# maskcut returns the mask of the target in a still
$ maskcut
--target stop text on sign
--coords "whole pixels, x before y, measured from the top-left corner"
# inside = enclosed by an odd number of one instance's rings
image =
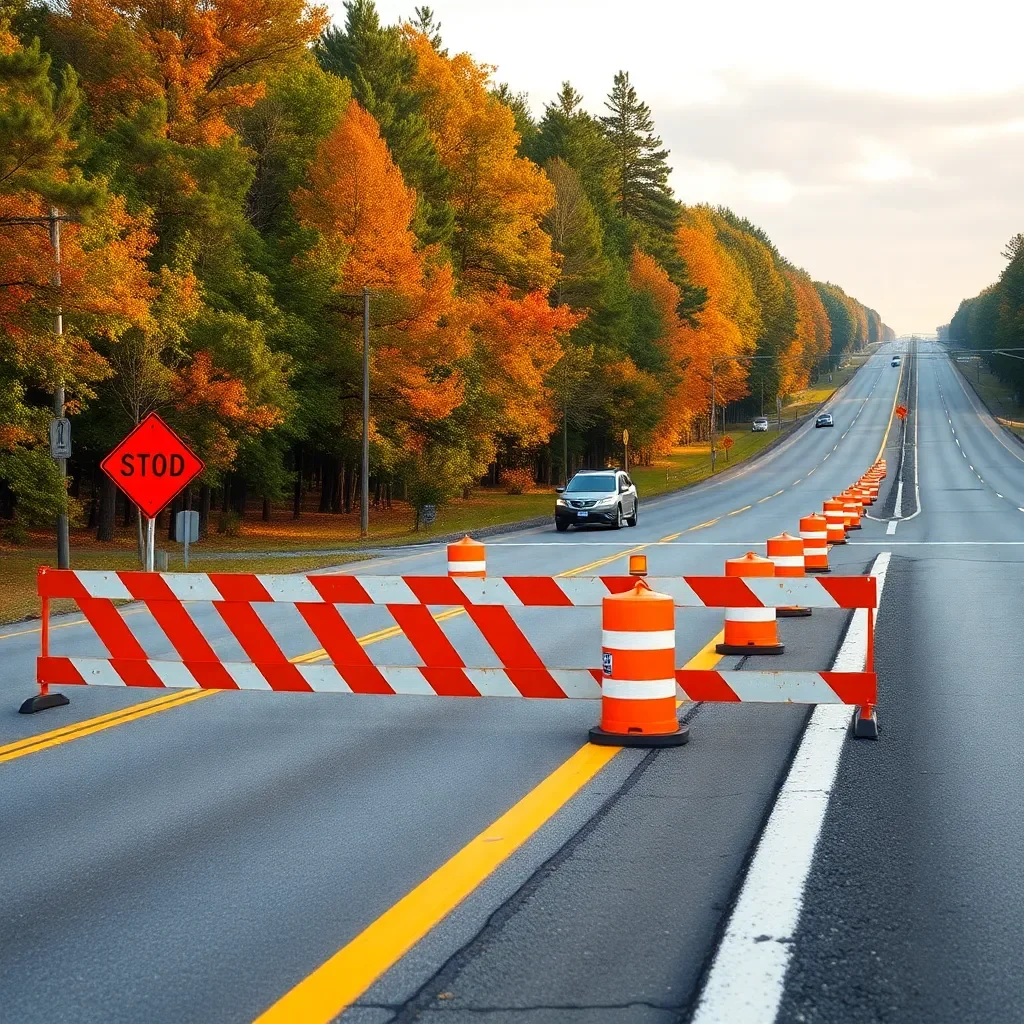
[[[204,464],[172,429],[155,413],[150,413],[101,463],[102,469],[140,509],[145,516],[153,519],[185,487],[203,471]]]
[[[185,467],[185,459],[181,454],[173,453],[169,457],[161,453],[133,453],[129,452],[122,454],[120,473],[121,477],[132,477],[137,470],[141,476],[151,475],[160,477],[168,474],[173,477],[180,477],[184,475]]]

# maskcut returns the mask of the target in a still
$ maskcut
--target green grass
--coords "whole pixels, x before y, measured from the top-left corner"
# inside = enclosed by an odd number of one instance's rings
[[[41,565],[53,566],[56,561],[51,551],[24,549],[4,552],[0,582],[0,623],[15,622],[40,615],[36,584],[37,567]],[[299,557],[286,559],[255,555],[245,558],[190,560],[189,572],[245,572],[268,573],[300,572],[329,567],[345,562],[362,560],[365,555]],[[134,553],[116,552],[74,552],[73,567],[80,569],[126,570],[139,568]],[[51,612],[55,614],[77,610],[77,604],[71,599],[56,599],[51,602]],[[185,572],[182,559],[179,555],[169,559],[169,571]]]

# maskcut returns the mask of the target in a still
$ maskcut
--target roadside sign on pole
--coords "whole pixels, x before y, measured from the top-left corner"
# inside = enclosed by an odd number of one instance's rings
[[[154,519],[178,493],[203,471],[204,464],[156,413],[151,413],[101,461],[100,467],[136,505],[147,518]]]
[[[734,439],[730,436],[727,435],[721,439],[721,446],[727,450],[734,446]]]
[[[49,434],[51,456],[56,459],[67,459],[71,457],[71,429],[70,420],[64,417],[50,419]]]
[[[194,510],[184,510],[177,513],[175,520],[175,536],[184,543],[184,568],[188,570],[189,560],[189,545],[199,540],[199,512]]]
[[[624,429],[622,435],[622,441],[624,445],[628,445],[629,441],[629,434],[628,429]]]

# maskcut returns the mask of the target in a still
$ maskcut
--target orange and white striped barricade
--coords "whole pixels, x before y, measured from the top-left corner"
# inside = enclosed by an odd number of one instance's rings
[[[485,546],[481,543],[472,539],[467,535],[462,540],[447,545],[448,576],[455,577],[486,578],[486,565]]]
[[[815,514],[800,518],[800,536],[804,543],[805,573],[827,573],[831,572],[828,561],[827,530],[827,521],[823,515]]]
[[[827,541],[831,544],[846,544],[845,526],[846,518],[844,505],[842,501],[833,499],[823,502],[824,515],[827,525]]]
[[[689,728],[677,720],[676,706],[674,601],[671,596],[654,592],[644,581],[638,580],[631,591],[605,596],[602,602],[602,644],[601,723],[590,730],[590,742],[600,745],[656,747],[683,745],[689,740]]]
[[[108,653],[103,657],[52,654],[48,619],[44,617],[37,669],[40,696],[25,702],[25,711],[41,710],[39,701],[67,700],[48,688],[61,684],[466,697],[619,699],[626,687],[638,695],[666,666],[664,653],[647,678],[628,674],[632,650],[666,651],[671,632],[661,594],[679,608],[722,608],[774,613],[778,607],[795,604],[822,609],[874,609],[877,585],[873,577],[776,578],[772,575],[653,577],[644,581],[646,595],[637,599],[635,577],[479,577],[298,574],[111,572],[43,569],[37,578],[44,612],[53,598],[73,598]],[[867,707],[859,717],[870,723],[877,698],[876,679],[870,660],[863,671],[674,670],[678,695],[690,701],[837,703]],[[557,668],[548,666],[510,613],[510,609],[550,608],[548,618],[580,608],[604,608],[606,597],[634,592],[633,604],[651,608],[640,630],[632,619],[606,618],[605,648],[612,654],[610,677],[600,668]],[[363,647],[343,613],[348,606],[383,606],[421,663],[387,661],[395,646]],[[438,608],[461,609],[494,654],[487,665],[468,665],[443,630]],[[660,688],[646,699],[665,702],[650,719],[634,707],[627,728],[645,728],[656,720],[674,731],[663,710],[669,706]],[[222,654],[221,636],[209,637],[211,608],[243,656]],[[151,658],[132,630],[144,623],[147,643],[175,653]],[[668,732],[628,733],[636,744],[659,745]],[[269,604],[291,606],[307,628],[298,625],[296,617],[257,611]],[[115,602],[141,602],[149,615],[126,617]],[[317,660],[297,652],[309,648],[309,636],[323,647]],[[630,642],[614,633],[666,634]],[[600,685],[608,678],[620,681],[618,696]],[[749,645],[739,653],[757,653]]]
[[[716,653],[734,655],[767,654],[782,654],[785,647],[778,641],[775,607],[735,607],[727,606],[725,612],[724,641],[716,645]],[[775,575],[774,562],[749,551],[745,556],[725,560],[725,577],[770,577]]]
[[[800,578],[805,576],[805,564],[804,541],[799,537],[795,537],[786,533],[767,539],[767,557],[775,565],[775,577]],[[776,617],[806,617],[812,615],[811,608],[797,606],[786,606],[776,608]]]

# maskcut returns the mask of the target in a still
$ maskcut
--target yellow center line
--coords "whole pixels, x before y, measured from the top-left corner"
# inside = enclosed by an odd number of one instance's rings
[[[682,535],[681,532],[669,535],[660,539],[657,543],[668,543],[676,539]]]
[[[686,532],[690,532],[709,527],[717,523],[721,517],[716,517],[716,518],[697,525],[689,528]]]
[[[466,898],[623,749],[587,744],[580,748],[519,801],[258,1017],[254,1024],[326,1024],[340,1014]],[[714,650],[725,634],[719,633],[684,665],[686,669],[711,669],[722,659]]]
[[[41,633],[41,627],[34,627],[27,629],[4,634],[0,634],[0,640],[26,635]],[[69,622],[55,623],[51,623],[50,628],[51,632],[54,630],[78,625],[87,624],[87,620],[83,618]],[[144,608],[131,608],[122,612],[122,616],[137,614],[145,610]]]
[[[875,461],[880,460],[885,449],[893,421],[900,390],[904,368],[902,363],[901,363],[899,376],[888,423]]]
[[[0,763],[12,760],[129,722],[137,720],[215,694],[214,690],[187,690],[165,695],[146,702],[31,737],[0,747]]]
[[[742,513],[742,512],[750,509],[753,505],[748,505],[727,513],[727,516],[731,516]]]

